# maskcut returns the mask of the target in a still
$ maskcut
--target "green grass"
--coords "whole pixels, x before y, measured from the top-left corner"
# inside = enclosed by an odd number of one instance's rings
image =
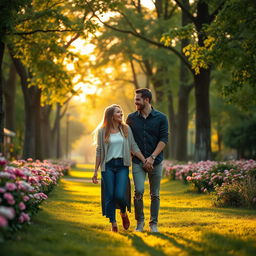
[[[256,255],[256,211],[244,209],[218,208],[213,208],[210,196],[188,192],[188,187],[177,181],[170,182],[164,178],[161,187],[161,205],[159,223],[160,234],[153,234],[148,232],[138,233],[134,232],[135,224],[133,217],[134,210],[130,215],[131,223],[130,231],[124,231],[120,225],[121,221],[118,214],[118,219],[120,232],[116,234],[109,231],[110,225],[105,217],[101,216],[100,199],[100,185],[95,185],[87,182],[77,181],[77,178],[85,180],[92,177],[92,171],[85,171],[81,165],[69,174],[74,180],[64,178],[50,195],[48,200],[43,203],[41,211],[33,217],[31,224],[18,233],[10,240],[0,245],[0,255],[5,256],[42,256],[68,255],[72,256],[81,255],[90,255],[94,256],[101,255],[119,255],[145,256],[154,255],[158,256],[171,255],[208,255],[235,255],[239,256]],[[145,198],[145,214],[147,222],[149,218],[149,197],[147,184]],[[145,225],[146,231],[149,225]]]

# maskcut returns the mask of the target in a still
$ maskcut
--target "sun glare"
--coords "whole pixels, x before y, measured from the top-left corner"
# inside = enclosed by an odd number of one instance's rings
[[[74,70],[74,64],[72,63],[70,63],[66,65],[68,71],[70,71]]]
[[[94,50],[95,49],[95,45],[92,44],[87,42],[86,40],[80,39],[79,38],[77,39],[73,42],[71,47],[71,51],[75,53],[80,53],[82,55],[87,55],[91,54]]]
[[[81,102],[86,102],[86,96],[89,95],[96,94],[97,92],[97,86],[86,83],[80,82],[74,86],[74,89],[79,92],[79,95],[74,96],[74,100]]]
[[[109,67],[105,69],[105,73],[110,74],[113,72],[113,68],[111,67]]]
[[[152,2],[154,1],[145,0],[141,0],[141,4],[151,10],[153,10],[155,7],[154,3]]]

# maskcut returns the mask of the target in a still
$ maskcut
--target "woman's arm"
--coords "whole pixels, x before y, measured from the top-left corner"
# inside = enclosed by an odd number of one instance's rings
[[[142,151],[137,151],[139,152],[134,153],[135,156],[141,160],[143,164],[144,164],[146,160],[142,153],[140,152]]]
[[[96,158],[95,165],[94,174],[92,178],[92,182],[95,184],[99,183],[98,182],[98,169],[100,165],[100,161],[101,161],[100,155],[96,156]]]
[[[92,182],[95,184],[99,183],[98,182],[98,169],[100,165],[101,161],[101,156],[102,150],[100,140],[100,131],[98,131],[97,140],[96,152],[96,156],[95,165],[94,174],[92,178]]]

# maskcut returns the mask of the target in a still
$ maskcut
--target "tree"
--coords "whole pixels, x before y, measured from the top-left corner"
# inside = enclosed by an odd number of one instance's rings
[[[102,59],[108,59],[107,54],[113,55],[121,52],[124,56],[123,58],[131,64],[132,75],[135,88],[139,86],[137,73],[143,72],[146,77],[147,85],[155,92],[156,98],[155,104],[163,111],[168,113],[170,124],[170,152],[169,157],[176,158],[180,160],[186,159],[187,144],[188,104],[189,93],[192,88],[189,75],[186,75],[187,69],[186,65],[181,64],[180,76],[182,80],[178,94],[179,100],[177,115],[175,109],[174,98],[177,90],[176,85],[177,62],[177,57],[170,52],[174,52],[181,57],[180,52],[172,47],[166,47],[159,42],[161,37],[167,26],[176,26],[179,22],[179,14],[177,11],[177,6],[170,1],[155,1],[155,9],[151,11],[143,7],[139,1],[134,1],[130,4],[126,4],[121,8],[116,11],[121,14],[112,18],[107,22],[103,22],[106,28],[99,40],[99,45],[103,45],[104,52],[100,54],[106,57]],[[114,42],[109,47],[107,43],[110,39]],[[188,21],[183,17],[183,25]],[[184,40],[185,45],[188,40]],[[178,124],[179,129],[175,128]]]
[[[224,96],[231,102],[237,102],[239,91],[245,91],[244,87],[251,87],[251,89],[247,89],[255,92],[256,74],[255,76],[256,60],[255,56],[256,48],[255,44],[256,36],[256,28],[255,24],[256,12],[256,8],[255,1],[247,0],[237,0],[235,1],[229,0],[224,2],[220,11],[213,22],[204,27],[204,32],[207,36],[207,38],[204,45],[199,45],[195,43],[191,46],[191,52],[190,59],[194,64],[194,68],[197,68],[201,65],[208,67],[215,64],[217,68],[224,71],[225,70],[232,74],[231,81],[222,88]],[[251,97],[246,100],[245,104],[239,101],[245,108],[248,103],[255,104],[255,97]]]
[[[71,1],[67,2],[57,1],[35,1],[24,1],[23,5],[16,7],[15,11],[11,10],[13,21],[9,27],[5,31],[5,41],[1,40],[4,46],[7,42],[13,59],[22,81],[26,110],[26,130],[24,150],[24,157],[31,157],[42,158],[41,152],[40,131],[39,125],[41,110],[40,104],[59,102],[64,102],[67,94],[74,93],[71,74],[67,74],[66,65],[67,61],[74,60],[74,54],[67,50],[71,43],[80,36],[87,36],[87,32],[93,32],[96,26],[92,21],[83,1]],[[102,13],[111,0],[97,5]],[[30,108],[33,104],[34,108]]]
[[[237,157],[238,159],[245,158],[255,158],[256,156],[256,121],[255,116],[253,119],[245,120],[241,121],[238,123],[233,124],[227,127],[224,134],[224,143],[231,148],[236,149],[237,153]]]
[[[135,30],[132,26],[129,30],[117,27],[116,24],[110,26],[107,22],[102,22],[108,27],[120,32],[132,35],[145,41],[153,45],[167,49],[172,52],[182,60],[186,66],[191,72],[194,78],[196,105],[196,135],[195,156],[195,160],[205,160],[211,158],[211,143],[210,120],[209,95],[210,75],[211,67],[202,66],[197,69],[199,70],[193,69],[193,65],[188,62],[186,56],[179,52],[176,48],[172,46],[172,39],[166,33],[162,40],[163,43],[147,37],[139,31]],[[185,7],[188,7],[181,2],[175,0],[176,3],[188,16],[193,25],[193,30],[189,29],[190,33],[190,38],[195,37],[199,45],[203,46],[205,42],[206,36],[203,29],[205,25],[211,24],[214,20],[216,16],[223,6],[223,2],[219,3],[216,0],[212,5],[210,1],[200,0],[194,2],[191,6],[191,11]],[[185,27],[180,30],[176,27],[169,32],[170,35],[176,34],[174,40],[180,39],[182,35],[184,38],[184,33]],[[167,3],[167,1],[157,1],[154,3]],[[209,9],[213,9],[211,13]],[[94,15],[97,16],[97,15],[94,11]],[[181,32],[180,36],[177,35]]]
[[[12,31],[16,20],[15,17],[20,10],[30,1],[28,0],[23,0],[11,1],[3,0],[0,4],[0,152],[4,152],[3,147],[3,141],[4,135],[3,131],[4,125],[4,117],[3,96],[3,82],[2,67],[4,55],[6,39],[6,35]]]

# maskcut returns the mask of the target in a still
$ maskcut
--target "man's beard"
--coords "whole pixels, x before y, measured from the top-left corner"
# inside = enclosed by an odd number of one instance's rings
[[[139,104],[140,105],[136,105],[137,110],[142,111],[145,107],[144,103],[143,105]]]

